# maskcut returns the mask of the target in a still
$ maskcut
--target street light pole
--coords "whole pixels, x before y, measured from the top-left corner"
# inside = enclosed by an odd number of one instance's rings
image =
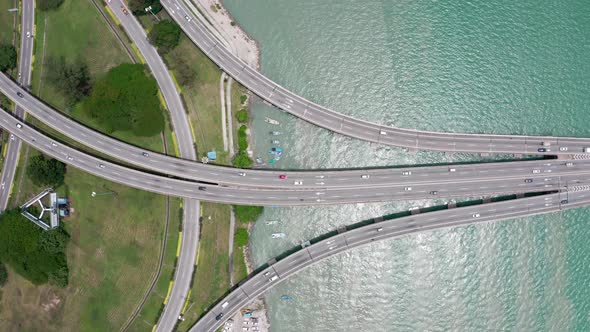
[[[147,12],[148,11],[155,17],[158,22],[160,21],[158,17],[154,14],[152,10],[152,6],[149,6],[144,9]]]
[[[110,191],[101,193],[97,193],[93,191],[91,194],[91,197],[93,197],[107,195],[114,195],[117,194],[113,191]]]

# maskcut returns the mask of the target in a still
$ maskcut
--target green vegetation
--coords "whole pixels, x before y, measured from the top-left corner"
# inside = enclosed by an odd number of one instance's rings
[[[43,284],[48,282],[59,287],[65,287],[68,283],[68,270],[65,252],[69,238],[68,234],[61,227],[50,231],[44,231],[22,216],[18,210],[9,210],[0,216],[0,259],[9,265],[19,274],[35,284]]]
[[[89,99],[85,101],[83,107],[86,113],[93,117],[107,132],[120,131],[130,131],[139,136],[152,136],[163,131],[165,122],[158,98],[158,89],[156,81],[146,74],[144,66],[139,64],[122,64],[110,70],[105,77],[97,82]]]
[[[246,123],[249,121],[249,117],[248,112],[246,109],[240,109],[236,114],[237,121],[240,123]]]
[[[55,159],[46,159],[45,156],[40,154],[29,158],[27,169],[27,173],[34,185],[41,186],[47,186],[58,187],[63,184],[66,172],[66,165],[63,163]]]
[[[67,63],[64,56],[59,57],[49,57],[47,60],[47,81],[51,84],[61,93],[66,96],[68,104],[74,104],[90,94],[91,88],[90,75],[88,66],[79,59],[72,63]]]
[[[186,55],[181,54],[177,52],[173,52],[169,59],[170,67],[173,71],[176,79],[179,85],[184,86],[190,86],[195,83],[198,76],[196,71],[192,69],[192,64],[188,61],[190,61]]]
[[[43,11],[55,10],[56,9],[61,6],[61,4],[65,1],[63,0],[37,0],[36,4],[39,9]]]
[[[4,286],[6,283],[8,279],[8,273],[5,266],[1,261],[0,263],[0,287]]]
[[[248,146],[247,136],[247,132],[246,134],[248,128],[244,125],[241,125],[238,131],[238,142],[239,150],[246,150]]]
[[[235,242],[237,247],[242,247],[247,245],[249,237],[247,229],[242,228],[238,228],[235,233]]]
[[[264,208],[260,206],[252,206],[234,205],[234,210],[236,218],[240,223],[244,223],[255,222],[262,213]]]
[[[247,168],[251,168],[253,164],[253,161],[249,156],[246,151],[239,151],[235,156],[233,160],[233,164],[235,167],[244,169]]]
[[[5,72],[14,68],[16,68],[17,54],[16,50],[14,46],[9,44],[0,44],[0,71]]]
[[[175,23],[170,20],[162,20],[153,26],[149,33],[148,37],[151,43],[155,45],[160,53],[165,54],[169,52],[173,49],[179,44],[180,40],[181,30],[179,26]]]
[[[246,102],[248,97],[246,96],[248,95],[241,95],[240,98],[240,104],[242,105]]]
[[[137,16],[150,14],[149,10],[146,13],[145,8],[152,6],[151,10],[155,15],[163,9],[163,8],[159,0],[129,0],[128,2],[129,8],[133,14]]]
[[[7,10],[14,8],[14,2],[10,0],[6,0],[4,1],[0,1],[0,44],[5,43],[12,44],[15,37],[15,28],[17,28],[15,24],[15,19],[20,15],[16,12],[11,12]]]

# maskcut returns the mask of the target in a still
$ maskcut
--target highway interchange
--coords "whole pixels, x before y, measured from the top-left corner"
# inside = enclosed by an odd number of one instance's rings
[[[348,231],[340,232],[336,235],[322,240],[299,250],[251,276],[214,305],[210,307],[209,311],[191,328],[190,332],[207,332],[214,331],[229,318],[241,308],[268,290],[295,274],[322,260],[352,249],[378,241],[397,238],[415,233],[501,220],[518,218],[537,214],[552,213],[566,209],[590,205],[590,191],[578,191],[580,192],[559,193],[534,197],[450,209],[413,215],[396,219],[374,223]]]
[[[18,65],[18,80],[20,85],[26,88],[31,84],[31,76],[34,36],[34,19],[35,8],[34,1],[23,1],[21,9],[21,41]],[[19,138],[11,135],[9,140],[0,178],[0,212],[6,209],[12,188],[16,169],[17,167],[21,143]],[[25,115],[25,110],[18,106],[15,109],[15,113],[18,118],[24,119]]]

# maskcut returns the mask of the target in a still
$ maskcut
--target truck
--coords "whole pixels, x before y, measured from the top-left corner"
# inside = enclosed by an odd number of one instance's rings
[[[584,153],[590,153],[590,147],[584,147],[583,150]]]

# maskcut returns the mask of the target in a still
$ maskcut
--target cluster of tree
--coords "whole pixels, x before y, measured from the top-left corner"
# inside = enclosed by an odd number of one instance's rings
[[[10,44],[0,44],[0,71],[5,72],[14,68],[16,68],[17,60],[17,54],[16,50],[14,46]]]
[[[5,266],[1,261],[0,264],[0,287],[4,286],[8,279],[8,274]]]
[[[259,206],[252,206],[234,205],[234,212],[237,219],[240,223],[246,223],[253,222],[261,215],[263,211],[263,207]]]
[[[247,138],[247,133],[246,135],[247,127],[243,124],[238,131],[238,145],[239,149],[238,153],[234,156],[233,161],[233,165],[238,168],[251,168],[253,164],[253,160],[250,157],[247,152],[248,145]]]
[[[153,26],[149,33],[148,37],[151,43],[156,46],[160,53],[165,54],[169,52],[173,49],[178,45],[180,41],[181,31],[180,27],[174,22],[170,20],[162,20]]]
[[[43,155],[37,155],[29,159],[27,170],[27,174],[33,183],[38,186],[47,186],[58,187],[64,183],[66,171],[66,165],[58,160],[54,159],[48,159]]]
[[[89,98],[83,103],[83,109],[100,124],[107,132],[122,131],[131,131],[138,136],[152,136],[161,132],[164,128],[164,118],[158,97],[158,87],[156,81],[147,74],[143,65],[139,64],[123,64],[113,68],[101,79],[96,83]]]
[[[180,52],[175,51],[168,54],[171,58],[172,69],[174,70],[175,77],[178,83],[182,86],[188,86],[195,82],[197,77],[197,73],[194,69],[192,65],[184,54]]]
[[[238,131],[238,143],[239,149],[240,151],[244,150],[245,151],[246,150],[248,146],[247,135],[247,127],[244,125],[240,126],[240,127]]]
[[[22,216],[18,210],[10,210],[0,215],[0,260],[11,266],[14,271],[35,284],[41,284],[48,283],[62,287],[67,286],[69,273],[65,251],[69,240],[69,235],[61,227],[48,231],[44,231]]]
[[[53,10],[58,8],[65,1],[63,0],[37,0],[36,5],[40,10],[45,11]]]
[[[54,87],[66,96],[70,104],[74,104],[80,101],[85,97],[89,95],[91,91],[91,78],[88,67],[84,62],[78,60],[73,63],[66,63],[65,59],[62,55],[61,57],[52,57],[47,60],[47,79]]]
[[[152,14],[148,11],[145,9],[151,6],[151,12],[155,14],[159,13],[163,8],[159,0],[129,0],[128,3],[129,8],[134,15],[139,16],[141,15]]]
[[[248,112],[246,109],[240,109],[236,114],[237,121],[240,123],[246,123],[249,121],[249,117]]]

